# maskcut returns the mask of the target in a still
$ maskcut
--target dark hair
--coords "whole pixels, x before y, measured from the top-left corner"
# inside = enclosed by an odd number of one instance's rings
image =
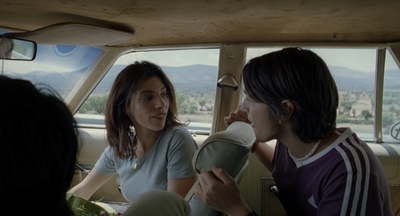
[[[159,66],[146,61],[138,62],[136,61],[135,63],[127,66],[119,73],[114,82],[105,105],[105,121],[107,132],[107,138],[110,146],[113,148],[116,155],[121,158],[127,159],[135,156],[134,145],[136,145],[136,140],[131,140],[128,134],[130,130],[131,122],[125,110],[128,109],[131,103],[131,95],[138,91],[144,82],[151,77],[156,76],[161,79],[161,80],[166,87],[169,100],[169,109],[167,113],[166,124],[165,128],[175,125],[185,125],[177,119],[178,112],[174,87],[169,79]]]
[[[325,62],[317,55],[312,51],[299,48],[284,48],[284,49],[266,54],[252,59],[245,66],[242,72],[242,77],[247,95],[256,101],[267,105],[273,118],[277,119],[285,116],[287,112],[281,102],[286,99],[292,101],[295,107],[294,112],[291,118],[293,132],[300,140],[306,143],[314,142],[320,139],[326,134],[336,128],[336,120],[338,104],[338,91],[334,80]]]
[[[49,87],[37,88],[30,82],[22,79],[15,79],[0,75],[0,98],[2,102],[0,109],[0,145],[1,149],[0,158],[0,195],[4,206],[10,206],[19,200],[25,200],[37,207],[43,206],[44,215],[73,215],[65,197],[73,178],[78,148],[76,123],[71,112],[56,92]],[[33,212],[31,208],[17,209],[18,214],[28,215]]]

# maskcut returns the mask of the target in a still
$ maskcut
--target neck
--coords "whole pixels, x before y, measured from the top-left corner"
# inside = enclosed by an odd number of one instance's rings
[[[146,130],[145,132],[143,131],[137,131],[137,142],[136,155],[139,157],[143,156],[153,145],[155,142],[160,132],[161,131],[154,131]]]
[[[289,143],[294,143],[290,145],[286,145],[290,151],[292,155],[296,158],[302,158],[309,154],[312,150],[314,154],[310,155],[310,156],[314,155],[322,151],[329,146],[335,142],[335,141],[340,135],[337,131],[333,131],[324,136],[324,137],[316,148],[315,147],[317,143],[318,142],[310,143],[312,144],[307,144],[300,142],[286,142]]]
[[[301,146],[295,146],[298,148],[289,148],[289,150],[293,158],[294,157],[300,159],[307,157],[307,158],[312,156],[316,151],[318,148],[320,144],[321,140],[318,141],[313,143],[307,144],[302,143]]]

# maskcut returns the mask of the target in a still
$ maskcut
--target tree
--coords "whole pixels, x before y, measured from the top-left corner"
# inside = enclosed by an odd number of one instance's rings
[[[104,112],[104,105],[107,98],[107,95],[91,95],[93,96],[89,96],[79,110],[79,113],[86,113],[103,114]]]
[[[394,122],[393,118],[389,115],[386,113],[383,114],[382,123],[382,127],[384,127],[392,125]]]
[[[396,114],[396,110],[395,106],[392,105],[391,107],[390,105],[389,112],[390,110],[392,117],[395,112]]]
[[[355,103],[346,99],[345,100],[341,102],[341,106],[343,110],[343,113],[348,114],[346,115],[350,116],[350,112],[352,109],[352,105]]]
[[[181,114],[187,114],[189,111],[189,104],[187,103],[183,103],[181,104],[180,104],[178,108],[178,112]]]
[[[179,92],[176,94],[177,99],[177,103],[178,107],[182,105],[182,104],[188,100],[189,96],[186,94]]]
[[[372,117],[372,114],[367,110],[362,110],[361,115],[365,118],[363,119],[367,120]]]
[[[203,108],[206,104],[206,100],[203,96],[202,98],[200,98],[198,102],[200,106],[200,110],[203,110]]]
[[[190,105],[189,108],[189,114],[196,114],[197,110],[197,106],[193,105]]]

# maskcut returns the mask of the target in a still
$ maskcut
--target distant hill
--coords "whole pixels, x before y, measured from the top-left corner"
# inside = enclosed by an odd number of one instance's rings
[[[368,91],[375,89],[375,73],[369,73],[351,69],[344,67],[334,66],[330,66],[329,68],[336,82],[339,91],[360,90]],[[395,89],[400,90],[400,70],[387,70],[385,74],[385,81],[384,88],[393,90]]]
[[[215,66],[203,65],[197,64],[199,65],[194,65],[178,67],[167,67],[169,66],[162,67],[164,71],[170,79],[177,91],[184,91],[205,92],[213,89],[216,87],[217,73],[218,68]],[[114,80],[117,75],[126,65],[115,65],[104,78],[102,82],[98,85],[94,93],[99,94],[103,93],[109,90]]]
[[[214,66],[197,64],[197,65],[184,66],[180,67],[162,67],[165,72],[174,84],[177,91],[184,91],[197,92],[201,94],[206,92],[213,91],[216,87],[218,67]],[[335,79],[340,91],[356,90],[366,90],[366,91],[374,89],[375,81],[375,74],[371,73],[367,73],[343,67],[334,66],[330,66],[331,73]],[[72,83],[76,82],[84,71],[77,71],[75,72],[62,74],[56,73],[52,74],[40,72],[33,72],[28,75],[30,80],[38,80],[45,83],[55,83],[56,90],[60,92],[71,91],[67,89]],[[103,79],[101,83],[96,88],[94,94],[101,94],[105,93],[110,89],[113,82],[118,73],[126,66],[124,65],[115,65]],[[396,89],[400,89],[399,85],[400,81],[399,70],[389,70],[385,75],[385,88]]]

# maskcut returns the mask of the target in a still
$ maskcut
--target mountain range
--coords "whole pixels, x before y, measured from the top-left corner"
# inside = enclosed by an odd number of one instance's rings
[[[216,88],[218,67],[216,66],[198,64],[195,65],[176,67],[163,66],[162,68],[174,85],[177,92],[187,92],[187,91],[200,93],[200,94],[212,91]],[[354,70],[348,68],[335,66],[331,66],[329,67],[338,87],[339,91],[345,91],[356,90],[369,91],[374,89],[375,83],[375,74]],[[43,83],[51,83],[54,88],[59,92],[69,92],[72,85],[70,84],[77,82],[83,72],[81,71],[77,71],[75,72],[62,74],[58,73],[51,74],[42,72],[33,72],[24,77],[31,80],[37,80]],[[114,65],[95,89],[94,94],[103,94],[108,92],[111,87],[114,80],[117,75],[126,65]],[[387,70],[385,74],[385,89],[395,89],[400,90],[400,70]]]
[[[173,83],[177,91],[186,91],[188,90],[200,92],[216,88],[218,70],[217,66],[203,65],[199,64],[195,65],[176,67],[167,67],[169,66],[162,67],[165,72]],[[354,70],[345,67],[331,66],[329,68],[333,76],[340,91],[361,90],[368,91],[374,89],[375,83],[375,74]],[[110,71],[108,75],[104,77],[103,82],[99,84],[96,90],[98,93],[109,90],[109,83],[112,83],[116,76],[124,67],[124,65],[115,65]],[[387,70],[385,74],[386,77],[385,82],[385,88],[396,89],[400,89],[400,70]]]

